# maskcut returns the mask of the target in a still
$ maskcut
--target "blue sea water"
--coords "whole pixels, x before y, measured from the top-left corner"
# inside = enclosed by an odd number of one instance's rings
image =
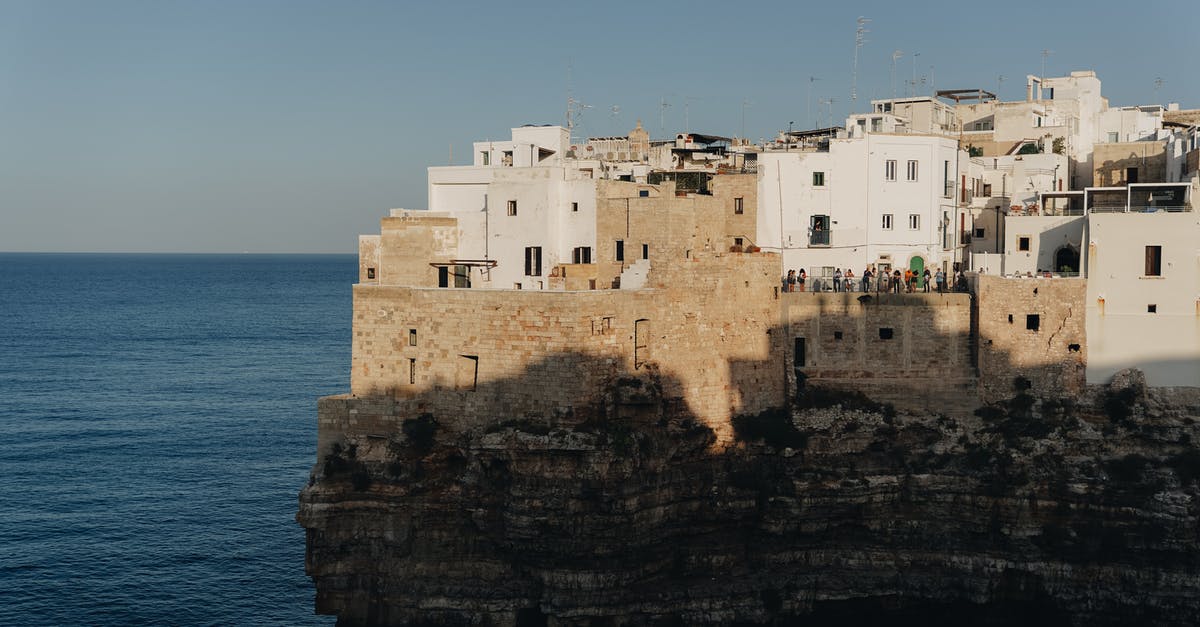
[[[354,256],[0,254],[0,625],[319,625],[333,620],[313,615],[313,587],[304,573],[304,531],[294,522],[298,491],[305,485],[315,454],[317,397],[348,390],[351,309],[350,286],[357,278]]]

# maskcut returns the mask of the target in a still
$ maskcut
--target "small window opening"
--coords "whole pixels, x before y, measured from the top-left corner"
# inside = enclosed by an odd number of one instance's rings
[[[376,277],[376,269],[373,267],[368,267],[367,270],[367,278],[370,279],[375,279]]]
[[[409,358],[409,384],[415,384],[416,361],[415,358]]]
[[[894,332],[893,328],[888,328],[879,328],[879,338],[882,340],[891,340],[894,336]]]
[[[649,190],[642,189],[644,190],[639,190],[639,197],[649,197],[649,194],[650,196]]]
[[[458,375],[459,375],[458,386],[461,389],[466,389],[470,391],[476,391],[478,379],[478,363],[479,357],[476,355],[459,355],[461,359],[460,361]]]
[[[507,216],[517,216],[517,200],[507,200]]]
[[[1157,305],[1155,304],[1148,304],[1147,307],[1147,312],[1150,313],[1157,313]]]
[[[642,259],[648,259],[648,244],[642,244]]]
[[[624,240],[615,240],[615,261],[624,261]]]
[[[1074,343],[1068,345],[1068,351],[1071,352],[1079,352],[1081,348],[1080,344]]]
[[[408,340],[409,346],[417,346],[417,329],[409,329]]]
[[[578,212],[579,208],[579,203],[577,202],[572,202],[571,204],[571,208],[572,212]]]
[[[843,338],[843,332],[841,331],[835,331],[834,334],[834,339],[837,340],[842,340]]]
[[[1018,251],[1029,251],[1031,244],[1031,238],[1026,236],[1018,237]]]
[[[1040,327],[1040,314],[1028,314],[1026,317],[1026,326],[1027,330],[1038,331]]]
[[[1010,313],[1007,317],[1009,325],[1014,323],[1014,316],[1011,314]]]
[[[741,197],[735,197],[734,200],[734,213],[739,215],[744,213],[744,199]]]

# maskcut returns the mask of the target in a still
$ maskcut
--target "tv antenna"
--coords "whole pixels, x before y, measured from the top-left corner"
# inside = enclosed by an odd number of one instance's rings
[[[898,60],[904,56],[904,52],[898,49],[891,54],[891,76],[892,98],[894,101],[896,98],[896,64]],[[893,113],[895,111],[893,103]]]
[[[747,99],[743,99],[741,106],[741,139],[745,140],[745,110],[747,106],[753,106],[753,103]]]
[[[861,16],[856,19],[857,26],[855,33],[855,48],[852,75],[851,97],[852,105],[856,103],[857,97],[856,84],[857,86],[857,68],[859,52],[866,41],[865,34],[870,31],[864,26],[872,20]]]
[[[696,100],[700,100],[700,97],[689,96],[685,96],[685,106],[684,104],[685,112],[685,133],[690,133],[690,122],[689,113],[690,105],[691,101]]]
[[[1000,100],[1000,96],[999,96],[1003,82],[1007,79],[1002,74],[997,77],[997,83],[996,100]]]
[[[911,56],[912,62],[912,97],[917,95],[916,91],[917,79],[915,65],[916,67],[916,58],[920,56],[921,52],[916,52]]]
[[[1159,102],[1158,101],[1158,94],[1159,90],[1165,82],[1161,77],[1156,77],[1154,81],[1154,95],[1155,103]]]
[[[810,75],[808,82],[807,107],[807,124],[809,128],[815,128],[814,122],[812,116],[812,111],[811,104],[813,83],[821,79]]]
[[[665,137],[665,110],[672,105],[666,100],[664,95],[660,100],[660,136]]]
[[[829,126],[832,127],[833,125],[833,105],[836,101],[836,99],[832,97],[820,99],[820,105],[827,105],[828,107]]]
[[[1042,62],[1042,72],[1040,78],[1044,80],[1046,71],[1045,69],[1046,61],[1047,57],[1055,53],[1054,51],[1046,49],[1041,50]]]

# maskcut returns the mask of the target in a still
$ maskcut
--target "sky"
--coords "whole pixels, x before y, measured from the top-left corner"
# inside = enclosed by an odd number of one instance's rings
[[[427,166],[470,163],[471,141],[506,138],[521,123],[564,124],[567,94],[585,104],[575,136],[626,134],[639,118],[655,139],[686,130],[760,140],[785,129],[838,124],[876,99],[916,90],[985,88],[1008,100],[1023,99],[1026,74],[1064,75],[1073,70],[1094,69],[1112,106],[1174,102],[1200,109],[1200,37],[1194,33],[1193,0],[1158,1],[1146,15],[1130,16],[1128,5],[1018,0],[1004,3],[790,2],[400,2],[272,0],[126,1],[0,0],[0,251],[335,253],[356,252],[358,233],[375,233],[389,208],[425,209]],[[870,18],[859,55],[856,102],[849,97],[858,17]]]

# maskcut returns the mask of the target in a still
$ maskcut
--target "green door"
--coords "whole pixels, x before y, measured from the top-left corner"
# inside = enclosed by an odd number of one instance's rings
[[[909,269],[915,274],[914,284],[916,288],[923,288],[924,284],[923,274],[924,268],[924,261],[923,257],[917,256],[911,257]]]

